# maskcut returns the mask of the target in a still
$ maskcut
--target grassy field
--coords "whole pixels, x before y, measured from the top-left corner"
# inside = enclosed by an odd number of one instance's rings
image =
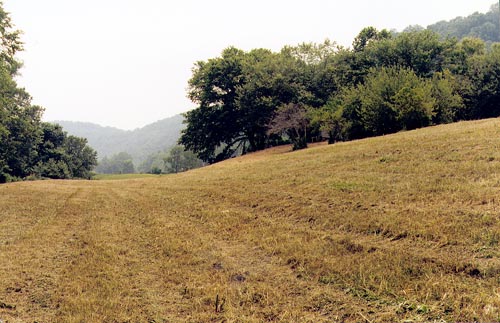
[[[289,147],[282,147],[246,156],[178,175],[115,181],[49,181],[14,183],[0,186],[0,318],[4,322],[317,322],[449,322],[498,322],[500,314],[500,119],[439,126],[377,138],[332,145],[319,145],[303,151],[289,152]]]

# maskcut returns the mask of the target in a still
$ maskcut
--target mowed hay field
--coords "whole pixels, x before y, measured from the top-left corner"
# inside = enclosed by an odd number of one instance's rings
[[[500,314],[500,119],[448,125],[328,146],[323,144],[298,152],[289,152],[290,147],[281,147],[237,158],[201,169],[177,175],[114,181],[47,181],[14,183],[0,186],[0,319],[4,322],[384,322],[408,321],[463,322],[469,321],[496,322]]]

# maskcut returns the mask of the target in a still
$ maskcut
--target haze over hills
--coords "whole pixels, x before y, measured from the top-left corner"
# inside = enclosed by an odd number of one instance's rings
[[[183,122],[183,118],[180,114],[176,116],[160,120],[156,122],[134,130],[124,130],[111,127],[104,127],[97,124],[85,122],[61,121],[54,121],[62,126],[71,135],[87,138],[89,145],[97,151],[100,159],[106,156],[111,156],[120,152],[128,152],[133,158],[135,163],[139,163],[145,159],[148,155],[168,149],[176,144],[181,131],[184,127]]]
[[[486,43],[490,44],[493,42],[500,42],[500,31],[499,4],[495,3],[487,13],[480,13],[476,12],[466,17],[458,17],[449,21],[440,21],[427,27],[427,29],[434,31],[445,37],[448,36],[455,37],[459,39],[466,37],[475,37],[483,39]]]

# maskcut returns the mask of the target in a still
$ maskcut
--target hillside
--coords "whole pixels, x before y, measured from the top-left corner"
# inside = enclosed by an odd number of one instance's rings
[[[431,25],[427,28],[438,33],[444,37],[450,36],[460,39],[467,37],[475,37],[483,39],[486,43],[500,42],[500,25],[499,27],[500,19],[499,8],[498,3],[495,3],[487,13],[481,13],[477,12],[465,17],[458,17],[449,21],[441,21]]]
[[[164,150],[175,145],[184,126],[182,123],[184,118],[180,115],[160,120],[149,125],[131,131],[127,131],[110,127],[103,127],[97,124],[82,122],[60,121],[54,121],[62,126],[71,135],[87,138],[90,145],[98,152],[99,158],[112,155],[121,152],[126,152],[133,156],[135,162],[139,163],[151,154]]]
[[[400,321],[471,322],[493,322],[499,320],[500,230],[499,208],[500,178],[500,119],[491,119],[433,127],[386,136],[331,145],[322,144],[293,154],[287,146],[248,155],[178,175],[115,181],[47,181],[14,183],[0,186],[0,317],[5,322],[388,322]]]

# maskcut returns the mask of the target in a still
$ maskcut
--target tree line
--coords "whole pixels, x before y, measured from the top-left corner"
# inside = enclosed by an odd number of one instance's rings
[[[475,37],[483,39],[488,44],[496,42],[500,42],[500,34],[499,3],[495,3],[487,13],[475,13],[466,17],[458,17],[450,21],[441,21],[431,25],[427,28],[438,33],[443,36],[451,36],[460,39],[467,37]]]
[[[297,149],[307,146],[308,142],[325,138],[331,143],[380,135],[450,122],[500,116],[500,43],[487,46],[483,39],[444,37],[430,30],[410,29],[401,34],[367,27],[358,34],[349,49],[328,40],[321,44],[306,43],[295,46],[287,46],[277,53],[263,48],[246,51],[232,47],[225,49],[219,57],[196,63],[189,83],[188,96],[198,107],[185,114],[186,125],[179,142],[197,154],[203,161],[212,163],[242,154],[289,142]]]
[[[17,53],[23,49],[23,45],[20,39],[20,31],[14,30],[9,14],[4,11],[0,1],[0,183],[2,183],[29,178],[54,178],[58,179],[75,178],[90,178],[90,172],[97,162],[96,152],[87,145],[86,139],[70,136],[59,126],[41,121],[44,108],[31,104],[32,98],[26,90],[18,86],[14,79],[22,65],[16,57]]]
[[[202,167],[204,164],[193,152],[185,150],[182,146],[177,145],[169,149],[152,154],[151,154],[136,168],[133,161],[133,157],[128,152],[121,152],[108,157],[104,157],[99,163],[95,169],[96,172],[103,174],[127,174],[139,172],[139,173],[162,174],[178,173],[197,168]]]

